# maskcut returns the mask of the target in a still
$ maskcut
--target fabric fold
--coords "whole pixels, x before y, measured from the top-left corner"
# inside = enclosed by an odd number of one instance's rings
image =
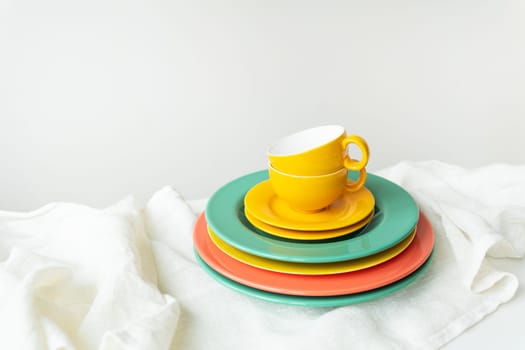
[[[8,331],[0,337],[0,349],[167,349],[171,341],[179,315],[179,304],[168,295],[162,295],[157,288],[157,275],[150,241],[145,233],[142,215],[135,207],[133,199],[129,197],[104,210],[95,209],[76,204],[54,203],[30,213],[18,213],[0,212],[0,257],[3,261],[0,265],[0,329]]]
[[[192,232],[196,215],[207,205],[205,200],[187,202],[177,191],[168,186],[155,193],[143,209],[138,211],[131,196],[102,211],[77,204],[52,203],[30,213],[0,212],[0,330],[9,330],[0,336],[0,349],[174,349],[188,350],[265,348],[280,349],[433,349],[438,348],[477,323],[515,295],[520,281],[512,274],[493,267],[489,258],[506,259],[521,259],[525,252],[525,166],[495,165],[469,170],[449,164],[432,161],[428,162],[404,162],[376,173],[404,187],[414,198],[434,227],[436,238],[432,264],[419,280],[395,293],[373,301],[335,308],[309,308],[270,303],[244,295],[225,287],[207,275],[194,259]]]
[[[426,274],[413,284],[387,297],[365,303],[335,308],[323,308],[317,309],[268,303],[231,291],[206,275],[191,257],[193,252],[188,240],[192,232],[189,223],[194,221],[196,213],[204,209],[205,202],[189,203],[195,212],[190,215],[187,203],[173,189],[165,188],[152,197],[145,212],[151,222],[155,222],[153,246],[163,292],[174,295],[182,304],[183,310],[171,349],[206,349],[211,346],[207,339],[214,339],[213,349],[237,349],[263,346],[278,349],[343,349],[435,349],[450,341],[497,309],[499,305],[512,299],[518,287],[518,279],[510,273],[493,269],[486,257],[516,258],[523,257],[525,221],[525,167],[497,165],[471,170],[443,163],[432,162],[404,162],[376,173],[401,185],[412,195],[432,223],[436,233],[436,240],[433,262]],[[174,219],[174,211],[178,216],[183,222]],[[171,266],[167,265],[167,261],[178,262]]]

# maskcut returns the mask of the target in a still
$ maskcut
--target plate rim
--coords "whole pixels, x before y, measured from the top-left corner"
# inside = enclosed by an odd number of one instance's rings
[[[244,214],[247,220],[257,229],[268,234],[283,238],[307,242],[332,239],[334,238],[338,238],[355,233],[367,226],[372,219],[374,214],[374,210],[366,217],[360,221],[348,226],[337,229],[321,231],[304,231],[287,229],[273,226],[267,223],[260,221],[257,218],[251,217],[253,215],[245,209]]]
[[[293,274],[309,275],[328,274],[335,274],[349,272],[374,266],[393,258],[398,255],[410,245],[414,239],[416,234],[414,231],[398,244],[403,244],[405,240],[409,240],[403,248],[393,253],[389,254],[389,257],[373,263],[365,264],[365,267],[347,269],[349,268],[334,268],[330,271],[316,272],[294,271],[286,271],[268,267],[264,267],[249,263],[235,256],[231,255],[221,247],[217,243],[214,238],[210,236],[210,238],[218,248],[231,257],[245,264],[261,269],[265,269],[270,271]],[[257,256],[252,255],[254,258],[265,259],[272,261],[277,261],[284,264],[299,264],[304,265],[306,270],[311,266],[316,266],[319,264],[315,264],[296,262],[280,261]],[[338,262],[319,263],[322,264],[340,264],[346,261],[336,261]],[[349,261],[367,259],[373,255],[361,258],[348,260]],[[250,254],[248,253],[238,250],[244,254]],[[394,246],[387,249],[391,249],[397,246]],[[228,244],[222,241],[223,244]],[[231,248],[239,250],[234,247]],[[217,237],[217,239],[221,239]],[[380,252],[379,254],[384,252]]]
[[[240,293],[259,299],[275,303],[299,306],[314,307],[337,307],[371,301],[394,293],[418,280],[428,269],[432,262],[434,254],[434,249],[425,262],[416,270],[409,275],[400,280],[385,286],[365,292],[353,294],[334,296],[304,296],[288,295],[264,291],[243,285],[227,278],[214,270],[202,260],[202,259],[194,249],[195,257],[197,261],[210,277],[223,285]]]
[[[194,247],[201,258],[213,269],[220,274],[238,283],[258,289],[282,294],[318,296],[353,294],[378,288],[395,282],[405,277],[419,268],[426,260],[432,251],[435,240],[433,228],[427,217],[422,214],[416,230],[416,237],[405,249],[395,256],[373,266],[343,273],[331,274],[304,275],[271,271],[244,263],[227,254],[216,245],[206,229],[205,218],[201,215],[193,233]]]
[[[384,205],[386,199],[378,196],[377,192],[395,192],[402,195],[395,200],[404,200],[403,207],[403,212],[410,212],[410,218],[405,214],[405,222],[399,229],[396,235],[391,235],[379,245],[364,247],[356,243],[366,236],[368,241],[374,235],[384,236],[384,233],[377,233],[377,229],[368,230],[365,234],[343,241],[329,242],[314,246],[310,243],[279,241],[268,237],[264,237],[251,230],[242,223],[239,213],[243,208],[245,195],[252,186],[268,178],[268,170],[261,170],[241,176],[227,183],[217,190],[209,199],[205,209],[206,220],[211,228],[222,240],[239,249],[254,255],[286,261],[314,263],[339,261],[353,259],[371,255],[395,245],[405,238],[415,227],[419,218],[419,209],[415,201],[408,192],[398,185],[380,176],[368,173],[365,185],[375,196],[376,207]],[[372,218],[371,223],[381,220],[376,226],[384,225],[384,221],[396,216],[395,203],[391,213],[382,210]],[[342,247],[337,254],[332,251],[338,247]]]

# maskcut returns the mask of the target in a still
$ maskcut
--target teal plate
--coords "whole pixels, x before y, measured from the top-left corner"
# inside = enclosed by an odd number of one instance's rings
[[[419,210],[415,201],[403,188],[379,176],[368,173],[365,186],[373,193],[376,203],[374,216],[367,227],[345,239],[327,242],[306,242],[276,239],[268,235],[262,235],[244,218],[244,196],[253,186],[262,181],[268,179],[268,172],[264,170],[246,175],[226,184],[213,194],[208,203],[205,210],[206,220],[210,228],[225,242],[241,250],[254,255],[282,261],[309,263],[336,262],[364,257],[383,251],[399,243],[413,231],[419,219]]]
[[[411,274],[389,285],[383,287],[360,293],[328,297],[318,296],[314,297],[310,296],[298,296],[274,293],[264,291],[243,285],[227,278],[214,270],[202,260],[196,251],[194,251],[197,260],[208,274],[222,284],[244,294],[257,298],[272,302],[293,305],[316,307],[335,307],[359,303],[373,300],[393,293],[412,283],[422,275],[431,263],[432,253],[424,264]]]

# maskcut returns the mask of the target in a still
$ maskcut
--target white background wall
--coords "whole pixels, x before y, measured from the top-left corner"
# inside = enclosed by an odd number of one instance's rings
[[[349,131],[366,137],[372,149],[369,169],[373,171],[405,160],[435,159],[470,167],[498,162],[525,163],[525,2],[501,0],[295,1],[140,1],[0,0],[0,210],[31,210],[50,201],[75,201],[102,207],[132,193],[142,202],[163,185],[171,185],[189,199],[207,196],[224,183],[240,175],[265,167],[265,149],[277,138],[308,127],[331,123],[344,125]]]

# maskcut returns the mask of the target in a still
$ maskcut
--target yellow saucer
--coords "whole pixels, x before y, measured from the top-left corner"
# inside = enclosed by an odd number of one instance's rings
[[[345,227],[331,230],[321,231],[310,231],[290,230],[270,225],[255,218],[245,210],[245,217],[252,225],[264,232],[275,236],[297,240],[321,240],[334,238],[350,234],[362,228],[368,224],[374,215],[374,210],[369,216],[355,224]]]
[[[218,248],[231,257],[243,263],[259,268],[272,271],[284,273],[307,275],[316,275],[344,273],[363,269],[374,266],[391,259],[401,253],[410,245],[416,234],[416,228],[402,241],[396,245],[386,250],[376,254],[357,259],[326,263],[303,263],[287,262],[260,257],[242,251],[230,245],[223,241],[208,227],[208,232],[213,242]]]
[[[315,212],[302,212],[292,209],[288,203],[276,196],[269,180],[266,180],[259,183],[251,188],[247,193],[244,199],[245,209],[251,216],[267,224],[278,227],[292,230],[309,231],[318,231],[331,230],[348,226],[358,223],[367,217],[373,210],[375,203],[374,195],[364,186],[359,190],[354,192],[345,191],[343,195],[329,206],[321,211]]]

